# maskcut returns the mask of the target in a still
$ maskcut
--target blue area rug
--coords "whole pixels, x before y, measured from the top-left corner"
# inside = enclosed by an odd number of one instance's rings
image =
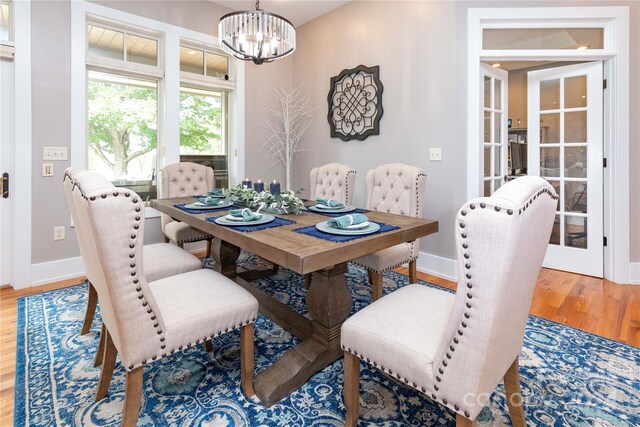
[[[194,426],[215,427],[248,426],[343,426],[345,410],[342,399],[343,368],[341,360],[321,371],[299,390],[271,408],[265,408],[259,401],[246,398],[239,389],[239,334],[237,330],[213,341],[214,351],[207,355],[201,345],[146,366],[139,426]],[[107,398],[96,403],[93,399],[99,372],[92,364],[97,344],[100,321],[95,321],[91,334],[79,336],[85,307],[86,286],[80,285],[19,299],[18,306],[15,426],[119,426],[124,396],[124,370],[118,362]],[[640,426],[640,349],[629,346],[531,316],[528,323],[523,350],[520,357],[522,384],[528,426]],[[379,371],[362,364],[361,377],[361,425],[380,426],[455,426],[454,414],[419,393],[400,384]],[[261,314],[255,326],[255,351],[256,373],[268,366],[298,341]],[[261,288],[305,315],[305,289],[302,276],[281,268],[278,275],[256,282]],[[503,387],[501,383],[478,418],[479,426],[500,426],[511,425],[506,408]],[[366,280],[366,271],[351,265],[347,279],[354,299],[354,310],[359,310],[371,302],[371,289]],[[390,271],[384,278],[384,292],[388,293],[407,283],[407,277]],[[243,252],[240,265],[253,268],[263,262]]]

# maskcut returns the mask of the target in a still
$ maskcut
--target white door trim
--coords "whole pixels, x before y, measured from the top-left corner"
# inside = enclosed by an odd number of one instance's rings
[[[14,233],[13,246],[12,287],[19,288],[30,286],[31,280],[32,217],[32,147],[31,78],[31,0],[14,1],[14,26],[15,48],[16,54],[14,58],[14,92],[15,96],[14,113],[14,166],[12,199],[13,207],[13,221]]]
[[[604,76],[610,81],[604,96],[604,155],[609,161],[604,173],[604,215],[605,221],[604,232],[610,244],[605,248],[605,278],[618,283],[630,283],[629,234],[629,35],[629,8],[625,6],[615,7],[560,7],[520,8],[469,8],[468,13],[468,75],[467,182],[467,198],[480,196],[481,172],[481,147],[478,141],[481,128],[477,111],[480,100],[480,90],[478,77],[480,60],[569,60],[576,61],[605,60]],[[523,28],[538,28],[542,26],[569,27],[586,23],[605,28],[605,49],[594,50],[568,51],[551,50],[547,51],[482,51],[482,28],[516,27]]]

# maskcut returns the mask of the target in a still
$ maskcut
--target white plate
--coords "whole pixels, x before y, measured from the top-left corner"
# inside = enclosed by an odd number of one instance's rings
[[[210,210],[227,208],[233,204],[229,202],[224,201],[219,204],[214,206],[207,205],[202,203],[203,202],[196,202],[188,204],[187,203],[184,207],[189,209]]]
[[[321,231],[332,234],[341,235],[364,235],[374,233],[380,229],[380,226],[374,222],[370,222],[366,228],[358,229],[339,229],[331,227],[327,225],[327,221],[326,221],[316,224],[316,228]]]
[[[351,225],[344,227],[341,228],[343,229],[361,229],[366,228],[370,225],[369,221],[365,221],[365,222],[358,224]]]
[[[336,206],[332,207],[322,204],[317,204],[314,206],[320,209],[325,209],[332,210],[341,209],[345,207],[344,205],[342,206]]]
[[[262,214],[262,218],[258,220],[249,222],[240,221],[232,220],[227,219],[226,216],[220,217],[213,221],[217,224],[228,226],[249,226],[265,224],[274,221],[275,217],[271,215],[266,214]]]
[[[311,211],[322,213],[347,213],[356,210],[356,207],[348,205],[345,206],[341,208],[318,208],[317,205],[312,205],[307,207]]]
[[[234,216],[230,214],[229,214],[224,217],[225,218],[232,221],[244,221],[244,218],[241,216]],[[260,221],[258,220],[262,219],[262,214],[257,214],[260,216],[254,221]]]

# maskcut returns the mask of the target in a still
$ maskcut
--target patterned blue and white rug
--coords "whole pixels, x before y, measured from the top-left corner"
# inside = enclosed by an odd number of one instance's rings
[[[235,331],[215,340],[213,353],[207,354],[200,345],[145,367],[143,399],[138,426],[189,426],[220,427],[243,426],[342,426],[344,421],[344,407],[342,399],[342,361],[338,361],[317,374],[302,388],[271,408],[265,408],[260,402],[244,397],[239,388],[239,334]],[[93,399],[99,371],[92,363],[97,344],[100,321],[95,321],[91,334],[79,336],[85,306],[86,286],[80,285],[19,299],[15,418],[15,426],[119,426],[124,394],[124,370],[118,362],[107,398],[97,403]],[[606,339],[535,317],[530,317],[520,361],[527,421],[529,426],[640,426],[640,349]],[[363,365],[361,373],[361,425],[381,426],[455,426],[454,415],[425,396],[396,382],[380,372]],[[256,373],[270,365],[287,349],[296,344],[297,340],[263,316],[259,316],[255,331],[255,351]],[[305,290],[302,277],[281,268],[279,275],[258,282],[262,288],[303,313]],[[480,426],[499,426],[510,425],[501,384],[478,418]],[[357,311],[371,302],[371,290],[363,270],[350,265],[348,280]],[[384,277],[385,293],[407,284],[407,277],[390,271]],[[260,264],[259,260],[243,253],[240,263],[253,267]]]

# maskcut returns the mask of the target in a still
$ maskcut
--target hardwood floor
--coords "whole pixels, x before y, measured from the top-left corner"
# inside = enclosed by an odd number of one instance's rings
[[[640,347],[640,286],[621,285],[599,279],[544,268],[539,275],[531,309],[531,314],[638,347]],[[78,283],[84,278],[76,278],[37,287],[17,291],[10,288],[0,288],[0,426],[13,426],[15,365],[17,299],[21,297],[73,285]],[[451,289],[456,289],[456,283],[418,272],[418,278]],[[409,273],[405,267],[396,270],[404,274]]]

